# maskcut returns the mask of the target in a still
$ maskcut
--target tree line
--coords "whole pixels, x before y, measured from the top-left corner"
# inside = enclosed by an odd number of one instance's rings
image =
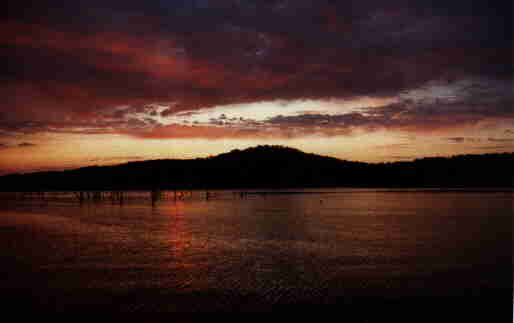
[[[8,175],[0,177],[0,191],[71,190],[107,190],[166,189],[197,189],[274,188],[317,187],[389,187],[393,188],[410,187],[514,187],[514,153],[471,155],[462,155],[451,157],[436,157],[417,159],[412,161],[384,163],[365,163],[348,161],[306,153],[289,147],[267,145],[254,147],[243,150],[237,150],[211,157],[185,160],[174,159],[141,161],[112,166],[92,166],[71,170]]]

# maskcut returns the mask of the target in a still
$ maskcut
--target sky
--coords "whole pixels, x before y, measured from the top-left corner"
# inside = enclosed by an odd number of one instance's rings
[[[203,157],[262,144],[285,145],[305,151],[354,161],[383,162],[410,160],[423,157],[506,152],[514,152],[514,93],[512,41],[512,7],[510,1],[449,1],[364,0],[352,1],[308,0],[270,0],[78,1],[41,0],[34,3],[10,2],[8,10],[0,11],[0,47],[2,52],[0,86],[0,174],[75,168],[90,165],[106,165],[146,159]]]

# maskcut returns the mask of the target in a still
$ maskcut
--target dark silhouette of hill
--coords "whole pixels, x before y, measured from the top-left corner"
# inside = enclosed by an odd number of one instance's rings
[[[514,188],[514,153],[475,155],[463,155],[445,158],[439,157],[418,159],[413,161],[375,164],[347,161],[306,153],[296,149],[280,146],[266,146],[237,150],[211,157],[186,160],[155,160],[132,162],[114,166],[94,166],[64,171],[41,172],[28,174],[13,174],[0,177],[0,191],[64,190],[137,189],[158,188],[162,189],[247,188],[339,187],[505,187]]]

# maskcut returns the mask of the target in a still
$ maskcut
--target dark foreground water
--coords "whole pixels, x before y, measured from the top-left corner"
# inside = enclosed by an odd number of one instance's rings
[[[364,318],[376,308],[401,310],[402,306],[417,306],[429,312],[437,311],[438,306],[466,302],[477,305],[504,301],[510,313],[512,304],[512,236],[513,194],[503,192],[389,192],[378,190],[348,190],[340,189],[331,193],[250,195],[245,200],[225,190],[207,201],[197,192],[192,200],[159,202],[152,208],[149,201],[130,201],[122,206],[108,203],[86,203],[82,206],[72,201],[4,201],[0,211],[0,231],[2,247],[0,253],[2,300],[3,307],[48,311],[167,312],[172,311],[262,311],[288,309],[295,311],[311,308],[342,311]],[[466,306],[469,312],[477,309]]]

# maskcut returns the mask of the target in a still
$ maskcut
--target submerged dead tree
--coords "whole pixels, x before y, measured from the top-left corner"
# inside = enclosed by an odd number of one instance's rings
[[[152,206],[155,206],[156,202],[162,198],[162,193],[160,189],[156,188],[152,188],[151,193],[151,198]]]

